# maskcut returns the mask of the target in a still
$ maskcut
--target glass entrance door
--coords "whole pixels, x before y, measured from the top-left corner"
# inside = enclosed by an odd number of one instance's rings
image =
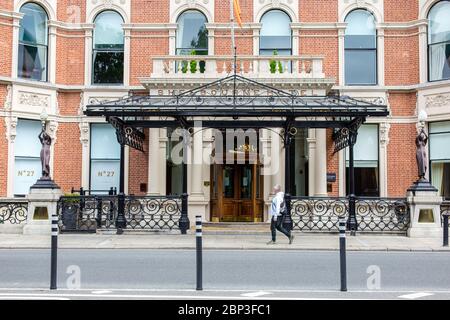
[[[260,181],[256,181],[262,178],[259,174],[258,164],[225,164],[221,165],[216,165],[212,168],[213,176],[217,178],[211,187],[212,195],[212,204],[211,208],[212,217],[212,221],[229,222],[245,222],[262,221],[263,207],[263,201],[259,197],[263,194],[261,190],[255,190],[263,185]]]

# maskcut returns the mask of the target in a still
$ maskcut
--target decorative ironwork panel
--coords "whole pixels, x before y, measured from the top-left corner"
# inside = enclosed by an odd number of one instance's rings
[[[94,232],[98,229],[115,229],[118,212],[118,195],[88,195],[84,196],[65,196],[61,197],[58,203],[58,207],[59,225],[61,232]],[[156,229],[161,230],[166,230],[179,229],[179,222],[181,215],[181,196],[125,196],[125,216],[127,228],[133,229],[152,230]]]
[[[113,196],[64,196],[59,199],[58,206],[59,225],[61,232],[72,232],[76,231],[83,232],[95,232],[100,226],[109,227],[114,221],[114,217],[117,205],[116,204],[117,199]]]
[[[157,196],[144,196],[140,197],[136,196],[127,196],[125,199],[125,218],[127,223],[127,227],[134,229],[169,229],[167,230],[179,229],[179,220],[181,216],[181,197],[175,196],[165,196],[161,197]]]
[[[135,128],[130,126],[126,126],[122,120],[116,117],[108,117],[108,121],[116,130],[117,139],[120,145],[127,145],[131,147],[140,151],[144,152],[144,148],[143,145],[145,137],[144,133]]]
[[[28,202],[24,202],[15,200],[9,201],[0,201],[0,224],[20,224],[26,222],[27,218],[28,206]]]
[[[410,214],[409,207],[405,199],[370,198],[356,198],[356,215],[358,226],[358,230],[363,231],[383,231],[381,232],[397,231],[406,232],[410,224]]]
[[[338,231],[338,223],[339,217],[344,217],[348,218],[348,198],[344,197],[329,198],[325,197],[292,197],[291,204],[291,217],[293,221],[293,229],[304,231]],[[358,227],[358,231],[367,232],[406,232],[410,224],[410,214],[409,207],[405,199],[371,198],[358,197],[356,200],[356,216]]]
[[[338,231],[339,216],[348,216],[348,203],[346,198],[297,197],[291,197],[291,216],[293,223],[293,230],[312,231]]]

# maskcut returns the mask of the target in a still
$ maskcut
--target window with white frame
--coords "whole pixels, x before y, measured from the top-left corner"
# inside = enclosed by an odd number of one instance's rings
[[[431,168],[430,174],[431,182],[439,191],[440,195],[450,200],[450,121],[445,121],[441,122],[429,123],[429,149]]]
[[[14,196],[24,196],[29,193],[29,189],[41,176],[42,170],[40,158],[41,146],[38,137],[42,129],[41,123],[40,121],[32,120],[19,119],[17,125],[14,152],[14,171],[13,192]]]
[[[281,10],[276,9],[265,12],[261,19],[262,26],[260,31],[259,54],[268,56],[279,55],[292,55],[292,39],[291,20],[288,14]],[[281,73],[286,67],[281,61],[277,63],[277,61],[272,61],[270,67],[272,73],[279,72]],[[287,67],[290,68],[290,63]]]
[[[48,67],[48,17],[46,11],[38,4],[30,2],[23,5],[20,9],[20,13],[24,14],[24,15],[20,22],[18,57],[18,77],[32,80],[47,81]]]
[[[177,20],[176,47],[176,55],[208,55],[208,32],[206,28],[207,19],[204,14],[197,10],[187,10],[180,14]],[[189,62],[184,61],[181,66],[182,73],[190,72],[195,73],[197,69],[197,62],[193,60]],[[198,67],[201,73],[203,73],[205,69],[205,61],[200,61]]]
[[[90,157],[90,190],[101,190],[106,191],[113,187],[119,189],[120,175],[120,146],[117,140],[115,129],[109,124],[105,124],[91,124]]]
[[[350,12],[345,19],[347,26],[345,33],[345,85],[377,85],[377,44],[375,18],[369,11],[362,9],[357,9]]]
[[[93,69],[92,82],[95,84],[123,84],[124,70],[124,35],[122,26],[123,20],[120,14],[114,11],[108,10],[109,11],[104,11],[97,15],[95,21],[93,45]]]
[[[450,79],[450,1],[444,0],[435,4],[431,9],[428,16],[429,21],[428,38],[428,52],[429,74],[429,80],[432,81]]]
[[[379,196],[379,145],[378,124],[363,124],[358,131],[357,141],[354,147],[355,196]],[[349,192],[349,148],[346,148],[346,185],[347,195]]]

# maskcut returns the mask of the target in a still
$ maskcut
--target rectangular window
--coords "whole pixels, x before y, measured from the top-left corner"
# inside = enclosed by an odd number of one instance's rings
[[[42,45],[30,45],[19,43],[18,64],[18,77],[22,78],[35,80],[42,81],[47,81],[47,47]]]
[[[450,199],[450,126],[450,121],[445,121],[441,122],[429,123],[429,141],[430,167],[430,174],[431,182],[439,191],[441,196],[445,197],[446,199]]]
[[[120,175],[120,146],[117,141],[115,129],[109,124],[91,124],[90,165],[90,189],[96,193],[107,192],[111,187],[119,189]]]
[[[182,141],[182,137],[176,133],[172,128],[168,128],[167,133],[166,158],[166,194],[179,195],[183,194],[183,165],[182,160],[183,156]]]
[[[376,58],[377,59],[376,49],[345,49],[345,79],[346,85],[375,85],[377,82],[377,72],[376,68],[377,64]]]
[[[99,50],[95,49],[93,55],[93,84],[123,84],[124,57],[124,50]]]
[[[39,142],[38,136],[42,129],[40,121],[19,119],[17,126],[17,133],[14,145],[14,156],[15,156],[13,192],[15,196],[24,196],[29,193],[29,188],[41,177],[42,169],[40,159],[41,144]]]
[[[358,132],[357,142],[354,147],[354,161],[355,183],[355,196],[364,196],[375,197],[379,196],[379,148],[378,125],[374,124],[366,124],[361,126]],[[346,148],[346,186],[347,194],[349,194],[349,148]]]

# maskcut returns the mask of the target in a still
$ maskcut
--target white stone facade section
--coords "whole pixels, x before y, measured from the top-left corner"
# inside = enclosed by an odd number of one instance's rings
[[[377,23],[382,23],[384,20],[384,0],[339,0],[338,5],[338,10],[339,22],[344,22],[347,15],[353,10],[360,8],[366,9],[371,12],[374,16]]]
[[[131,0],[87,0],[86,5],[86,23],[93,23],[97,15],[101,12],[107,10],[112,10],[116,11],[121,15],[124,20],[124,23],[130,23],[131,11]]]
[[[56,16],[57,8],[57,0],[15,0],[14,3],[14,11],[19,12],[20,8],[25,4],[29,2],[32,2],[40,5],[44,8],[48,15],[49,20],[54,21],[58,20],[57,19],[57,14]]]
[[[170,13],[170,23],[176,23],[178,17],[183,11],[191,9],[198,10],[203,13],[206,17],[209,23],[214,23],[214,11],[215,5],[214,7],[215,0],[170,0],[169,15]]]
[[[257,23],[260,22],[262,16],[268,11],[274,9],[280,9],[286,12],[290,17],[293,23],[299,22],[298,12],[299,10],[299,0],[253,0],[253,21]]]

